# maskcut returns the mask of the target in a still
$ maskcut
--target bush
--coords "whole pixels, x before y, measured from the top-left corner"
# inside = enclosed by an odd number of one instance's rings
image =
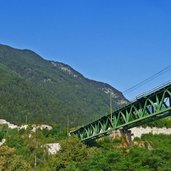
[[[95,148],[89,148],[78,139],[79,138],[74,137],[70,137],[60,142],[61,146],[61,150],[60,151],[57,155],[55,159],[56,167],[57,170],[65,169],[71,167],[75,167],[75,163],[76,165],[80,164],[86,160],[95,153]]]

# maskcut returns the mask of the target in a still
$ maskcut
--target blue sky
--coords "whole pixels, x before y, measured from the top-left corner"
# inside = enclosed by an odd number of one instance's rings
[[[106,82],[110,84],[121,91],[123,91],[141,81],[156,73],[171,64],[171,0],[14,0],[0,0],[0,43],[9,45],[18,48],[33,50],[48,60],[60,61],[70,65],[75,69],[80,72],[88,78]],[[163,83],[170,80],[171,70],[163,75],[132,92],[128,92],[125,96],[130,99]]]

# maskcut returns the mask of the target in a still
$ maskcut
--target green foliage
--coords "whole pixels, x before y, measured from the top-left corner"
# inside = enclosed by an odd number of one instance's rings
[[[165,135],[144,135],[142,139],[143,141],[152,143],[152,150],[150,150],[146,147],[142,148],[133,146],[132,148],[117,148],[118,143],[113,140],[110,140],[110,138],[107,138],[101,141],[99,141],[97,145],[98,149],[95,154],[92,155],[86,160],[80,164],[76,163],[75,165],[77,169],[77,170],[82,171],[115,171],[113,170],[122,171],[169,171],[171,167],[170,157],[171,155],[170,148],[171,150],[171,145],[170,138],[171,136]]]
[[[0,131],[0,140],[1,142],[4,137],[4,132]]]
[[[66,138],[68,136],[67,133],[67,129],[61,129],[59,125],[58,124],[54,124],[52,125],[53,129],[49,131],[45,129],[43,131],[44,136],[48,137],[52,137],[56,139],[54,140],[60,140]]]
[[[61,150],[57,155],[55,160],[56,164],[56,170],[73,170],[74,167],[74,170],[77,166],[79,164],[83,162],[88,159],[91,155],[95,153],[95,148],[87,148],[87,146],[81,142],[78,138],[74,137],[70,137],[60,142],[61,146]]]
[[[143,125],[143,127],[148,127],[146,126],[152,127],[156,127],[161,128],[166,127],[167,128],[171,128],[171,118],[169,117],[167,118],[162,119],[152,122],[148,123]]]
[[[17,129],[12,130],[7,128],[6,126],[0,126],[0,130],[3,134],[3,138],[5,138],[6,142],[5,146],[0,147],[0,170],[3,170],[4,168],[8,168],[8,170],[29,170],[30,168],[41,171],[91,171],[137,171],[170,171],[171,165],[171,135],[153,135],[151,134],[143,135],[141,139],[137,139],[136,141],[138,144],[132,147],[127,147],[123,146],[124,143],[122,139],[120,140],[114,140],[109,137],[104,138],[88,146],[75,137],[67,137],[63,138],[63,134],[58,133],[58,131],[65,132],[58,125],[54,125],[54,129],[48,132],[47,130],[37,130],[36,132],[32,132],[30,127],[26,130],[22,130],[18,131]],[[48,155],[46,148],[42,145],[52,142],[56,141],[60,143],[62,149],[55,155]],[[35,163],[35,156],[36,158],[36,166]]]
[[[31,168],[29,164],[30,163],[27,163],[24,159],[23,161],[22,157],[15,154],[15,150],[14,148],[10,148],[5,146],[1,146],[3,147],[0,147],[0,170],[5,171],[5,170],[12,171],[26,171],[30,169]]]
[[[19,156],[19,160],[20,159],[22,155],[23,162],[24,161],[29,164],[30,168],[35,168],[35,156],[37,161],[36,164],[36,168],[41,171],[47,170],[51,170],[56,167],[51,163],[52,157],[53,156],[49,156],[45,147],[44,144],[49,143],[55,142],[55,141],[60,139],[65,135],[61,134],[55,135],[55,132],[59,131],[64,132],[59,126],[55,125],[54,129],[53,129],[48,133],[47,129],[43,130],[38,129],[36,132],[32,132],[32,128],[29,126],[26,130],[24,129],[20,130],[14,129],[9,129],[8,127],[4,126],[0,126],[0,133],[3,133],[3,138],[7,139],[5,144],[9,147],[9,148],[14,150],[15,152],[15,156]],[[17,163],[18,159],[17,157],[15,162],[15,159],[14,162]],[[12,163],[9,164],[12,166]]]
[[[3,141],[1,140],[5,137],[7,130],[7,126],[5,125],[1,125],[0,128],[0,141]]]
[[[101,140],[98,140],[96,145],[98,145],[100,147],[105,150],[110,150],[114,148],[116,146],[124,142],[124,139],[120,138],[121,139],[113,139],[110,137],[105,137]]]

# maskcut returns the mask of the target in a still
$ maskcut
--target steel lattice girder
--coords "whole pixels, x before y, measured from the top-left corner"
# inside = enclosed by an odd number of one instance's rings
[[[99,138],[100,137],[110,133],[112,131],[118,129],[127,129],[149,122],[171,115],[171,84],[169,84],[159,89],[139,98],[138,98],[133,102],[115,111],[111,114],[104,116],[97,120],[93,122],[81,127],[78,129],[74,131],[70,132],[70,135],[74,135],[79,137],[82,141],[87,141]]]

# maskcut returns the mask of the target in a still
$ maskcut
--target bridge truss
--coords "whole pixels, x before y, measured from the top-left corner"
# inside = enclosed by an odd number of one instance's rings
[[[70,132],[70,135],[78,136],[82,141],[90,141],[101,137],[111,133],[111,131],[119,129],[127,130],[128,129],[134,127],[156,120],[166,117],[170,115],[171,115],[171,83],[168,84],[140,97],[136,98],[136,100],[116,110],[111,114],[106,115],[95,121]]]

